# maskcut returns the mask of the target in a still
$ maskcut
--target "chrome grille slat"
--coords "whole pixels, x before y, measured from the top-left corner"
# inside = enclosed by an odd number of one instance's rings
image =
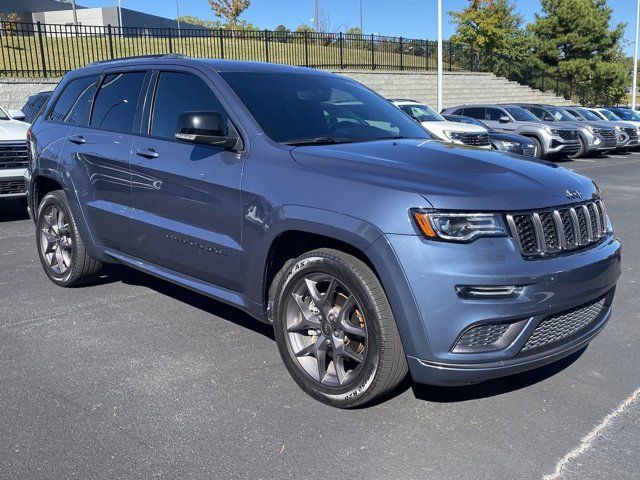
[[[18,143],[0,143],[0,169],[7,169],[27,167],[28,163],[28,151],[26,142],[22,142]]]
[[[522,255],[528,258],[533,258],[553,255],[594,245],[607,235],[607,219],[603,203],[599,200],[577,205],[511,214],[506,214],[506,220],[516,244]]]

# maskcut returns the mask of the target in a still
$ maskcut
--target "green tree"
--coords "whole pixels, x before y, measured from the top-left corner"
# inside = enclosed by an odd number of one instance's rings
[[[469,5],[461,11],[449,11],[452,21],[456,26],[456,33],[451,37],[451,41],[458,43],[463,43],[487,52],[514,57],[522,57],[526,55],[526,41],[522,28],[522,18],[515,10],[515,5],[508,0],[469,0]]]
[[[313,27],[312,27],[307,24],[303,23],[298,26],[295,31],[298,32],[310,32],[314,31]]]
[[[186,15],[178,17],[178,22],[198,26],[209,29],[219,29],[223,27],[221,20],[214,20],[202,19],[194,16]]]
[[[612,10],[608,5],[606,0],[541,0],[541,13],[535,15],[535,21],[527,27],[532,36],[532,50],[535,57],[548,72],[568,78],[570,82],[576,86],[576,92],[580,101],[586,104],[603,104],[617,101],[624,97],[629,77],[629,71],[623,59],[621,43],[625,25],[619,24],[612,28],[611,23]]]
[[[238,18],[250,5],[250,0],[208,0],[209,3],[216,16],[227,20],[227,25],[233,26],[238,24]]]

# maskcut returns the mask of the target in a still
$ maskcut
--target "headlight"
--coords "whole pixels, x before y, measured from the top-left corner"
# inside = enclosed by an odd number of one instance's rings
[[[543,128],[549,133],[553,135],[558,135],[560,130],[546,126]]]
[[[489,213],[458,213],[426,212],[422,210],[414,210],[412,213],[417,224],[422,232],[427,238],[444,240],[448,241],[465,242],[471,241],[479,237],[488,236],[507,236],[507,230],[502,218],[499,214]]]
[[[615,127],[614,125],[614,129],[617,131],[615,132],[619,132],[621,131],[621,127],[616,125]]]
[[[500,141],[501,144],[506,148],[515,148],[519,146],[521,144],[518,142],[504,141]]]
[[[447,138],[453,141],[460,141],[461,139],[461,134],[460,132],[445,130],[443,132],[446,137]]]
[[[595,129],[591,126],[586,126],[586,128],[589,132],[593,134],[595,133]]]

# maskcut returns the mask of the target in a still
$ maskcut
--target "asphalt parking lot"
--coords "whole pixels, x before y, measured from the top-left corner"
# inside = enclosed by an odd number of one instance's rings
[[[70,478],[124,478],[283,479],[287,478],[418,479],[539,479],[544,477],[582,479],[633,479],[640,477],[640,402],[637,391],[640,384],[640,350],[638,330],[640,323],[640,152],[562,163],[595,179],[601,187],[608,211],[624,244],[624,264],[610,324],[587,349],[543,369],[470,387],[447,389],[412,385],[409,381],[387,401],[361,410],[340,411],[315,402],[298,388],[281,363],[270,329],[232,308],[126,268],[113,267],[100,284],[78,289],[60,289],[46,279],[35,252],[34,228],[17,201],[0,201],[0,479]]]

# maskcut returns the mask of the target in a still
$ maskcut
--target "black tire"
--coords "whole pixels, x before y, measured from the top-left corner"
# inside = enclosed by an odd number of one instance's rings
[[[76,222],[70,209],[65,194],[61,189],[49,193],[43,198],[38,208],[36,223],[36,240],[39,257],[44,270],[49,279],[56,284],[63,287],[74,287],[95,281],[102,266],[101,262],[91,257],[87,252],[83,241],[78,230]],[[48,227],[45,215],[53,209],[62,212],[66,221],[65,232],[70,239],[67,256],[68,265],[64,271],[58,272],[47,259],[45,255],[47,236],[43,233]],[[61,249],[60,244],[56,248]]]
[[[541,143],[537,138],[533,137],[528,137],[532,142],[536,148],[536,152],[535,157],[541,159],[539,158],[543,158],[543,154],[542,145]]]
[[[286,265],[275,290],[273,310],[275,336],[281,357],[288,371],[301,388],[315,399],[337,408],[351,408],[371,402],[394,389],[406,376],[408,369],[405,355],[395,321],[385,293],[376,275],[364,262],[346,253],[331,249],[319,249],[304,254]],[[293,295],[294,289],[314,275],[323,275],[333,278],[353,296],[356,310],[366,332],[366,347],[360,364],[345,376],[343,384],[327,385],[310,375],[301,364],[292,347],[291,334],[287,322],[291,320],[290,315]],[[345,345],[350,345],[346,341],[350,334],[346,331],[342,332],[333,330],[333,335],[344,335]],[[330,366],[336,356],[334,345],[331,356],[326,356]],[[330,343],[336,339],[331,333],[326,333]],[[334,371],[338,380],[337,369],[334,361]],[[324,326],[322,332],[318,331],[318,336],[325,334]],[[319,320],[322,314],[318,313],[314,316]],[[326,291],[322,298],[327,297]],[[329,367],[325,372],[330,373]]]
[[[575,159],[583,157],[585,153],[586,149],[586,145],[584,139],[580,136],[579,138],[580,146],[579,150],[574,154],[567,155],[567,158],[571,159]]]

